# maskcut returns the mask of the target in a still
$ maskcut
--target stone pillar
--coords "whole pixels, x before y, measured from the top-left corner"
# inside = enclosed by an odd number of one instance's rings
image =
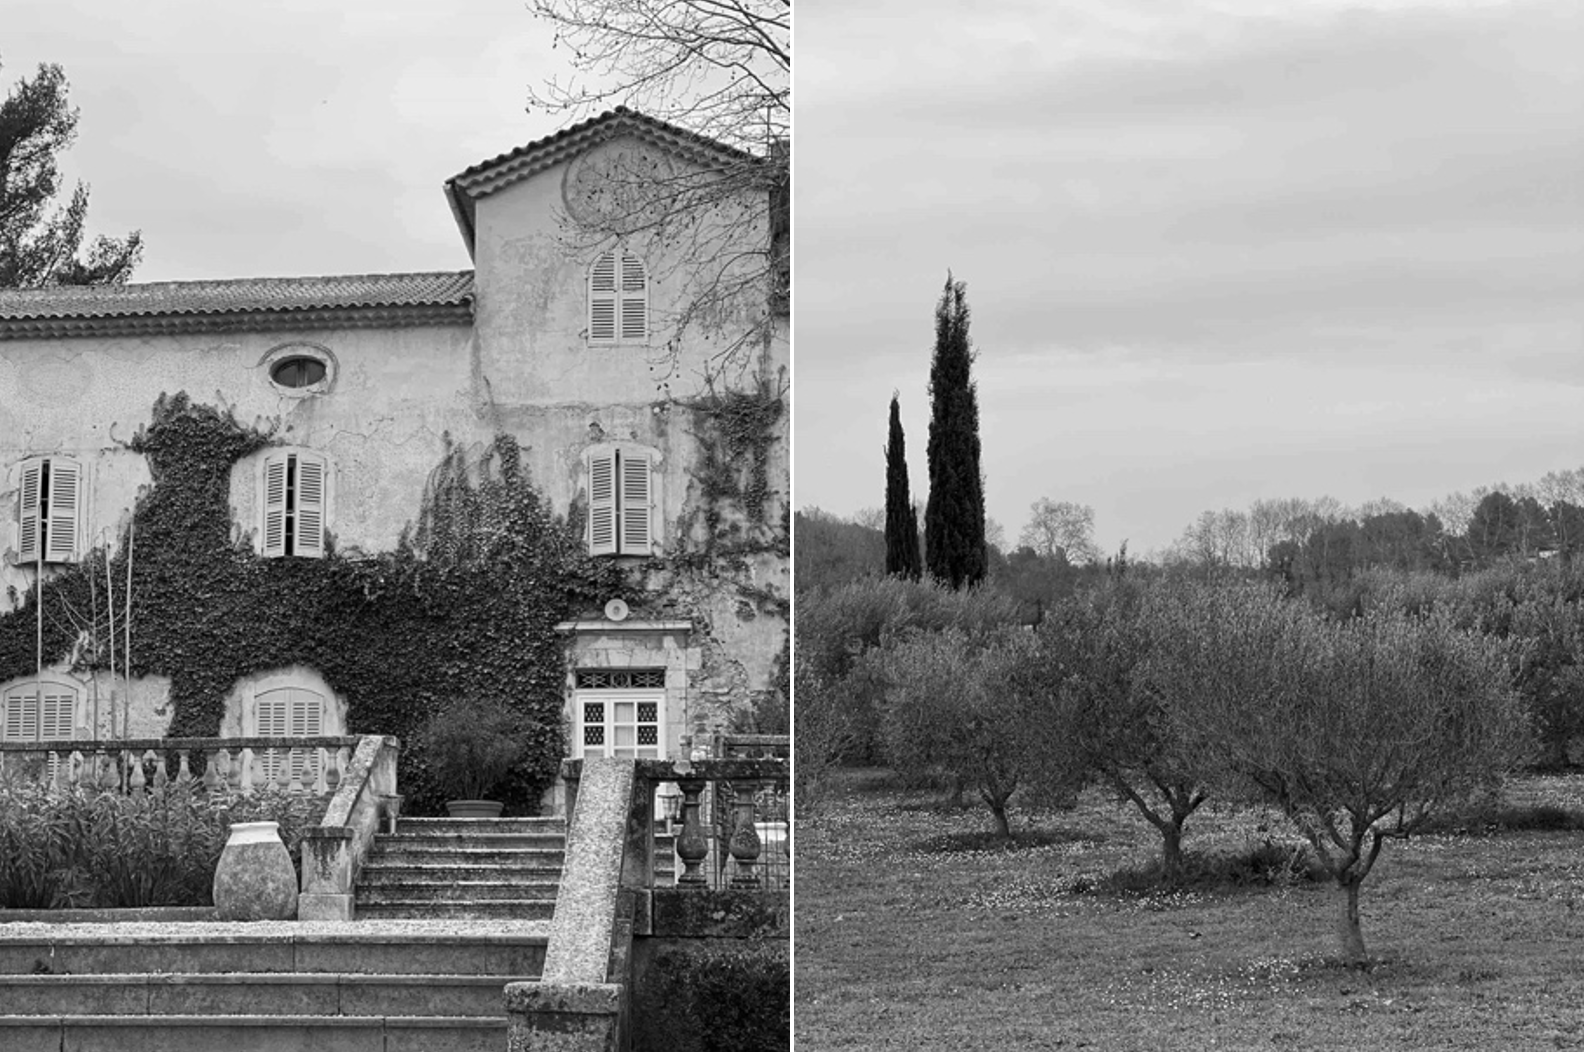
[[[624,991],[621,984],[560,982],[552,984],[523,982],[506,984],[505,1001],[508,1018],[507,1052],[618,1052]]]
[[[298,920],[353,920],[352,856],[355,831],[349,827],[333,826],[308,829],[301,843],[302,888],[298,900]]]

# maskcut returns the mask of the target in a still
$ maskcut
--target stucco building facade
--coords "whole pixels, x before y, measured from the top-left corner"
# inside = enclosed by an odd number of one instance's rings
[[[784,299],[744,290],[697,310],[704,254],[730,248],[759,270],[783,248],[758,189],[732,190],[682,228],[652,215],[665,195],[642,187],[730,185],[721,173],[758,163],[746,155],[639,114],[620,109],[474,166],[446,182],[446,194],[475,265],[472,271],[142,284],[0,292],[0,618],[17,618],[40,583],[98,552],[114,555],[126,543],[134,509],[155,483],[149,457],[134,447],[156,401],[179,390],[269,437],[234,463],[227,479],[233,545],[262,560],[375,558],[409,538],[427,489],[448,455],[481,465],[502,435],[514,440],[524,473],[555,514],[579,525],[590,556],[619,564],[625,584],[569,613],[557,628],[562,643],[566,731],[571,751],[677,756],[708,733],[738,726],[773,703],[786,638],[789,354]],[[0,727],[6,739],[158,737],[174,718],[169,683],[153,672],[118,682],[78,645],[0,679]],[[348,726],[347,698],[326,671],[293,661],[239,675],[226,696],[217,733],[375,733],[385,728]],[[759,407],[760,432],[745,448],[710,432],[708,411],[735,397]],[[759,479],[751,498],[720,478]]]

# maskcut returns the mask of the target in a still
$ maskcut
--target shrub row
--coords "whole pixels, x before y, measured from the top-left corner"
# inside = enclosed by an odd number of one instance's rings
[[[152,906],[212,906],[212,879],[232,823],[275,820],[296,865],[302,836],[323,817],[324,802],[271,789],[246,797],[210,796],[200,788],[177,786],[126,795],[75,789],[66,792],[36,786],[0,785],[0,909],[118,908]]]

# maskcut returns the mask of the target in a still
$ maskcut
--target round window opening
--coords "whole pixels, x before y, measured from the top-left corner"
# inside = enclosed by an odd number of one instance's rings
[[[323,381],[326,374],[325,364],[320,360],[309,357],[290,357],[275,363],[271,368],[270,374],[272,381],[283,387],[292,388],[305,388]]]

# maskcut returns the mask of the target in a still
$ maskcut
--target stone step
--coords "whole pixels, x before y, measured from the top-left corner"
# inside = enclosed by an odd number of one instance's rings
[[[547,935],[375,934],[323,934],[119,936],[87,935],[8,936],[0,940],[0,975],[54,974],[248,973],[446,974],[451,975],[538,975],[542,971]],[[487,912],[476,916],[548,919],[548,903],[521,904],[515,911]],[[398,911],[378,914],[389,917],[467,915],[435,911],[413,914]]]
[[[231,974],[143,974],[0,975],[0,1003],[8,1014],[22,1016],[114,1015],[382,1016],[452,1016],[495,1017],[503,1014],[503,985],[532,977],[461,975],[239,973]]]
[[[563,868],[558,865],[472,865],[452,863],[430,864],[401,859],[396,861],[387,860],[366,864],[360,872],[359,883],[374,884],[407,883],[453,883],[459,881],[481,881],[495,883],[558,884]]]
[[[546,835],[564,835],[566,830],[565,819],[550,817],[476,819],[437,818],[402,818],[397,820],[396,835],[475,835],[479,834]]]
[[[513,848],[467,847],[447,844],[438,846],[387,843],[376,845],[365,861],[365,866],[416,865],[487,866],[502,866],[527,870],[552,869],[559,873],[564,864],[564,850],[543,848]]]
[[[558,881],[494,880],[409,881],[381,879],[369,882],[360,881],[355,892],[355,901],[359,907],[366,903],[380,903],[396,901],[511,900],[555,901],[559,886]]]
[[[404,833],[376,835],[372,850],[379,851],[391,849],[450,850],[468,849],[491,850],[532,849],[548,851],[564,851],[565,835],[553,833],[438,833]]]
[[[281,1052],[498,1052],[506,1046],[508,1025],[503,1013],[499,1018],[396,1016],[271,1016],[267,1015],[179,1016],[97,1015],[89,1016],[0,1016],[0,1048],[8,1052]]]
[[[400,900],[366,903],[360,900],[356,906],[356,915],[362,919],[413,919],[446,918],[471,919],[550,920],[554,913],[555,903],[553,899],[536,900]]]

